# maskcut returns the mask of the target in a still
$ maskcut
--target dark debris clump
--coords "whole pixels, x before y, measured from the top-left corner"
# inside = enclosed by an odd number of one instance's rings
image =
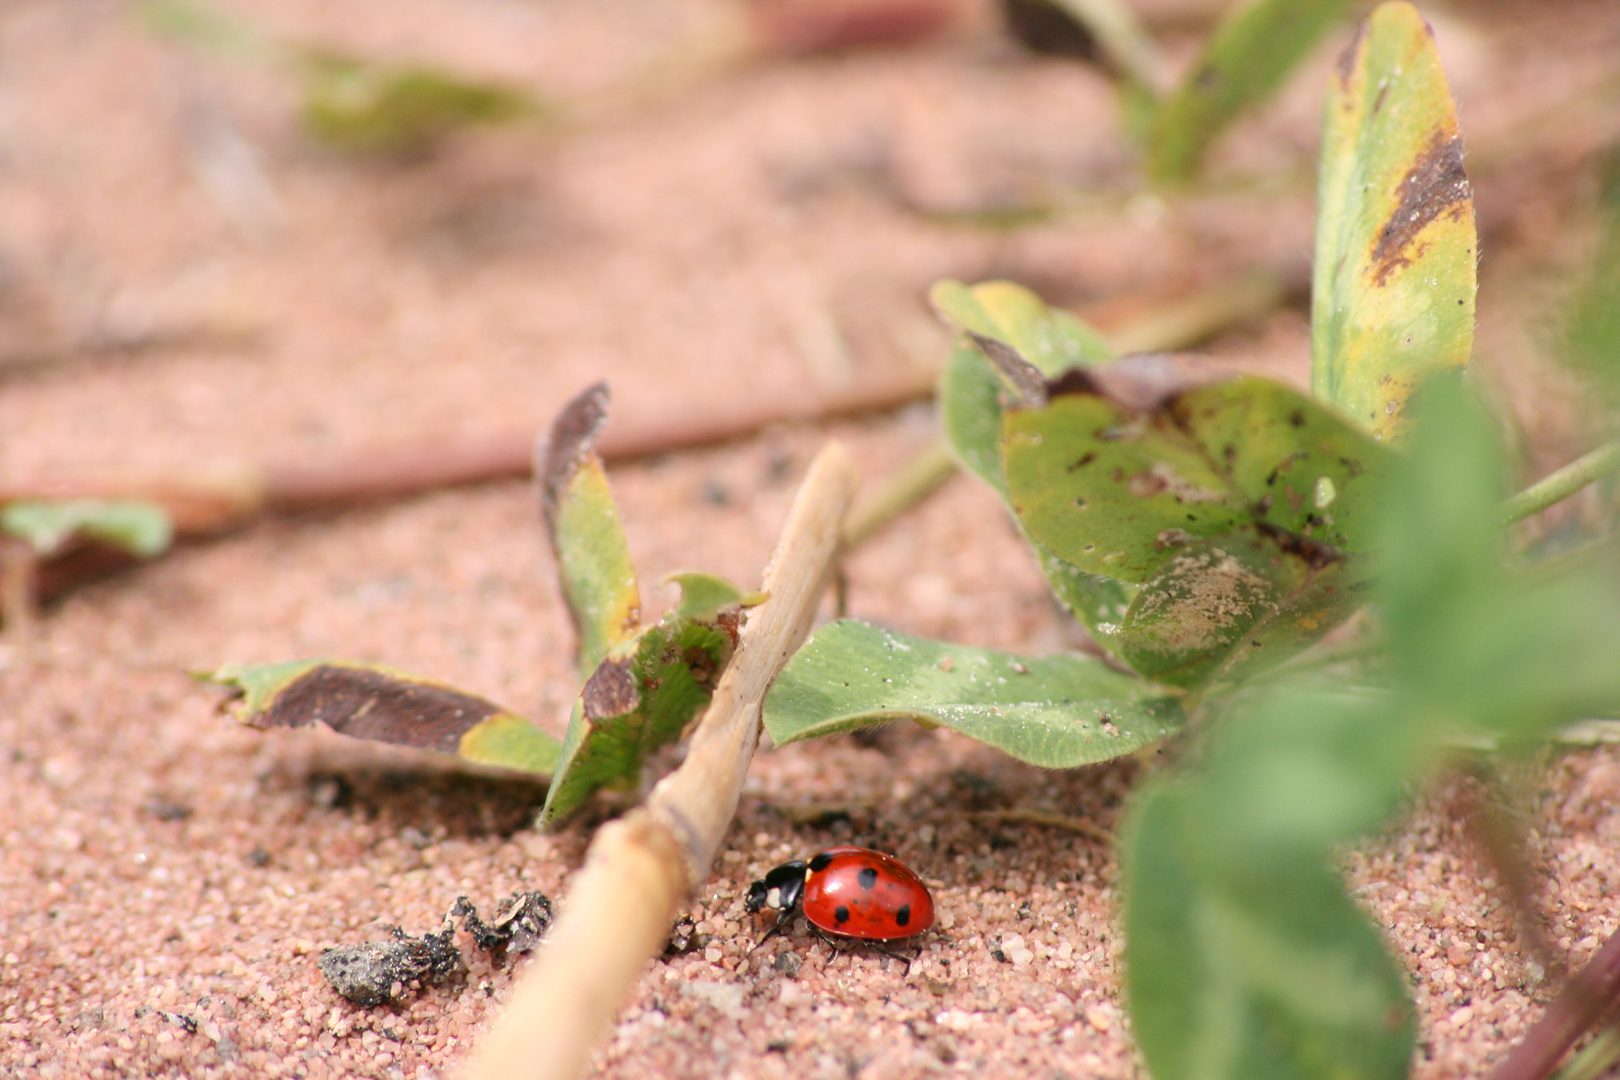
[[[701,946],[698,938],[702,936],[697,933],[695,921],[690,914],[683,914],[675,923],[666,944],[663,955],[667,959],[677,957],[692,951]]]
[[[465,895],[458,898],[448,914],[463,919],[463,929],[472,936],[476,947],[493,955],[498,953],[508,956],[530,951],[542,938],[552,923],[553,911],[549,898],[539,890],[513,894],[494,905],[495,915],[488,923],[481,918],[477,909]]]
[[[440,931],[413,938],[396,927],[391,940],[330,948],[319,955],[317,965],[329,983],[345,998],[367,1007],[401,1000],[407,992],[428,983],[440,984],[465,969],[455,937],[455,919],[459,917],[477,948],[498,958],[531,951],[550,927],[553,916],[551,901],[542,891],[518,892],[494,905],[496,916],[486,923],[466,896],[460,896],[445,917]]]
[[[460,951],[454,939],[454,924],[447,914],[441,930],[415,938],[394,927],[392,940],[340,947],[324,951],[317,959],[318,966],[331,985],[344,997],[364,1007],[402,999],[408,989],[419,987],[423,982],[442,983],[461,970],[463,966]]]

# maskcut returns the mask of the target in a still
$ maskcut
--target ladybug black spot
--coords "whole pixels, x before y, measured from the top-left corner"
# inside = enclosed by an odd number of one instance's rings
[[[824,852],[811,859],[808,865],[808,869],[814,873],[818,873],[826,869],[832,863],[832,856],[826,852]]]
[[[878,877],[877,871],[870,867],[861,869],[858,873],[858,883],[863,890],[869,891],[875,887]]]
[[[904,904],[895,913],[895,921],[897,925],[903,927],[909,924],[911,916],[911,909],[909,904]]]
[[[836,922],[842,924],[848,921],[850,917],[850,913],[847,906],[840,905],[835,909],[834,916]]]

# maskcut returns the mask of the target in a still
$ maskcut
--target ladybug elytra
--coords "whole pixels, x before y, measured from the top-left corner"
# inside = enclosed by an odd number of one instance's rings
[[[930,928],[934,920],[933,900],[926,886],[916,873],[891,855],[848,844],[825,850],[806,862],[797,860],[780,865],[750,885],[744,908],[751,914],[768,907],[781,911],[774,933],[797,907],[813,926],[830,934],[872,941],[887,941],[911,937]]]

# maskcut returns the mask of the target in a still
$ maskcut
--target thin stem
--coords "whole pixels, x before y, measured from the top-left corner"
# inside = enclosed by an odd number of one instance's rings
[[[885,527],[913,506],[920,503],[956,473],[957,465],[946,439],[938,438],[903,464],[898,472],[888,478],[872,497],[864,500],[852,511],[844,526],[843,541],[846,548],[854,548]]]
[[[466,1074],[470,1080],[569,1080],[581,1071],[596,1040],[666,937],[680,902],[704,879],[735,812],[741,786],[760,734],[760,704],[769,684],[807,633],[830,575],[843,520],[858,480],[853,460],[838,443],[829,443],[815,460],[795,502],[762,586],[770,598],[752,612],[735,652],[691,741],[685,761],[654,788],[643,807],[599,829],[537,963],[524,975],[504,1015],[478,1049]]]
[[[0,535],[0,627],[3,631],[5,642],[21,644],[31,640],[35,631],[38,615],[34,584],[39,565],[38,555],[30,544],[10,536]]]
[[[270,509],[294,512],[350,507],[368,501],[412,495],[448,486],[530,476],[533,432],[515,430],[504,437],[457,446],[421,444],[354,455],[333,463],[325,459],[267,469],[265,499]],[[715,400],[700,409],[665,408],[636,422],[618,423],[604,431],[596,447],[604,461],[612,463],[746,438],[770,426],[787,422],[822,422],[837,417],[895,408],[932,395],[937,375],[932,370],[910,369],[882,378],[872,378],[840,391],[758,399]]]
[[[1620,468],[1620,440],[1614,440],[1592,451],[1504,501],[1502,505],[1503,521],[1508,524],[1517,522],[1558,502],[1598,479]]]
[[[1159,305],[1107,334],[1108,342],[1121,354],[1192,348],[1234,325],[1257,321],[1276,309],[1285,300],[1286,288],[1279,275],[1267,270],[1257,270],[1216,284],[1176,300]]]
[[[1468,819],[1477,840],[1507,893],[1521,939],[1532,956],[1555,981],[1567,973],[1566,959],[1556,953],[1539,918],[1536,904],[1537,880],[1525,847],[1524,830],[1514,818],[1510,805],[1511,793],[1501,780],[1494,762],[1476,760],[1468,771],[1477,782]]]
[[[1030,824],[1069,831],[1095,839],[1109,845],[1115,843],[1116,837],[1106,829],[1083,819],[1039,810],[1011,809],[976,812],[968,815],[974,819],[997,822]]]
[[[1557,1080],[1599,1080],[1620,1057],[1620,1031],[1613,1027],[1606,1028],[1558,1074]]]
[[[1143,27],[1141,18],[1130,5],[1116,0],[1054,0],[1053,5],[1066,13],[1089,33],[1101,51],[1131,79],[1156,94],[1165,93],[1172,88],[1172,76],[1154,42]]]
[[[1541,1019],[1490,1076],[1490,1080],[1546,1080],[1564,1054],[1596,1021],[1620,1001],[1620,932],[1611,937],[1593,958],[1570,982]]]

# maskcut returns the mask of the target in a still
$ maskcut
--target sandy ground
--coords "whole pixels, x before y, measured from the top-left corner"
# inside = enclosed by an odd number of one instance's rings
[[[723,401],[803,395],[936,360],[947,339],[922,302],[930,280],[1011,276],[1102,316],[1263,263],[1303,276],[1309,263],[1311,157],[1325,51],[1286,96],[1221,149],[1215,194],[1181,203],[1126,197],[1135,170],[1104,81],[1082,67],[1029,60],[981,29],[918,48],[750,66],[562,132],[520,129],[469,134],[421,163],[357,162],[311,147],[296,131],[286,80],[156,43],[109,0],[18,0],[0,14],[0,481],[109,470],[192,472],[221,461],[312,458],[537,427],[589,380],[610,379],[621,424]],[[34,640],[0,645],[0,1064],[5,1076],[448,1076],[509,995],[515,974],[467,946],[467,976],[396,1005],[360,1009],[331,992],[314,965],[321,948],[436,926],[459,894],[483,905],[522,887],[560,898],[605,807],[594,807],[550,837],[527,827],[544,791],[309,732],[238,730],[186,671],[327,654],[385,661],[477,691],[560,729],[572,693],[571,641],[527,486],[509,482],[315,519],[271,522],[80,591],[48,613]],[[972,819],[973,811],[1029,807],[1115,825],[1136,765],[1053,773],[1025,767],[950,734],[902,728],[761,754],[715,875],[693,901],[694,950],[651,965],[591,1066],[598,1076],[1137,1076],[1118,984],[1117,865],[1109,845],[1080,834]],[[1533,469],[1582,450],[1582,429],[1535,358],[1534,303],[1580,254],[1586,173],[1545,145],[1519,156],[1513,134],[1614,68],[1620,9],[1595,2],[1433,10],[1471,141],[1486,238],[1479,355],[1516,405]],[[1551,994],[1468,833],[1466,784],[1451,781],[1417,798],[1407,819],[1345,856],[1351,880],[1409,969],[1424,1024],[1417,1077],[1475,1076],[1522,1033]],[[666,49],[697,20],[674,1],[243,0],[230,6],[280,35],[446,65],[568,95],[603,95]],[[613,478],[653,609],[671,600],[650,583],[685,567],[756,581],[805,464],[828,435],[846,440],[875,478],[930,441],[935,418],[925,405],[861,421],[776,427],[747,442],[616,467]],[[1074,643],[991,493],[963,477],[851,558],[851,612],[908,631],[1035,653]],[[931,881],[941,917],[912,967],[791,936],[753,954],[740,896],[770,865],[848,840],[894,851]],[[1567,752],[1547,765],[1531,820],[1543,919],[1557,952],[1578,966],[1615,928],[1620,750]],[[1309,345],[1303,313],[1289,308],[1210,347],[1302,378]],[[1072,211],[1040,226],[1002,232],[921,215],[1065,197]]]

